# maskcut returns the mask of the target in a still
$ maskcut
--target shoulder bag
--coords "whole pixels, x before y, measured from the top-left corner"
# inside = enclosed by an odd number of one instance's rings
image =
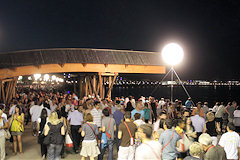
[[[96,135],[94,130],[92,126],[88,123],[86,123],[91,129],[93,132],[96,138],[97,143],[98,142],[98,138],[97,135]]]
[[[134,137],[132,137],[132,135],[127,124],[126,123],[125,121],[124,123],[127,129],[130,136],[130,145],[134,145]]]
[[[108,138],[109,138],[110,140],[111,136],[108,132],[108,131],[110,127],[111,121],[111,117],[110,120],[107,130],[105,131]]]

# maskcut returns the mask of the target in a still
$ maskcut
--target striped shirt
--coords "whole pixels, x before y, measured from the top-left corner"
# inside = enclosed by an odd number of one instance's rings
[[[102,110],[100,109],[96,110],[98,109],[94,108],[91,110],[91,113],[93,117],[93,122],[98,126],[96,127],[101,127],[102,117]]]

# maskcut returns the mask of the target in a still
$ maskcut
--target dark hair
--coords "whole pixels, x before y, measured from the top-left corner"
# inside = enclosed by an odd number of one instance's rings
[[[145,102],[144,105],[144,107],[148,107],[148,103]]]
[[[101,103],[98,101],[94,101],[94,105],[96,106],[97,105]]]
[[[131,117],[131,112],[129,111],[128,110],[125,114],[125,118],[130,119]]]
[[[41,112],[40,118],[43,119],[41,118],[46,118],[48,116],[47,111],[44,107]]]
[[[177,122],[178,125],[184,122],[184,123],[186,122],[182,119],[178,119]]]
[[[153,125],[147,124],[143,124],[140,126],[141,130],[142,128],[144,135],[145,133],[147,138],[151,138],[152,134],[152,129],[153,131],[152,126]]]
[[[230,130],[235,131],[236,128],[235,127],[233,123],[231,122],[230,122],[226,125],[228,126]]]
[[[116,104],[120,104],[120,101],[118,100],[116,100]]]
[[[161,117],[163,114],[166,114],[165,110],[164,112],[163,110],[160,114]]]
[[[105,110],[104,108],[102,112],[104,116],[108,117],[109,115],[110,114],[108,109],[106,107]]]
[[[163,130],[163,125],[165,122],[164,118],[163,120],[162,118],[159,123],[159,128],[162,128]]]
[[[165,119],[165,124],[169,130],[170,129],[173,127],[173,121],[171,119],[167,119],[166,121]]]
[[[0,108],[2,111],[5,107],[4,104],[0,104]]]
[[[43,106],[49,109],[50,109],[50,106],[45,100]]]
[[[15,109],[18,108],[19,110],[19,114],[20,116],[23,112],[22,113],[22,108],[18,105],[16,105]]]
[[[141,114],[139,113],[135,113],[134,116],[135,120],[137,120],[141,118]]]

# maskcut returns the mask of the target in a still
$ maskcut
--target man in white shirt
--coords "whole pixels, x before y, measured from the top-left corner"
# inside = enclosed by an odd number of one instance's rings
[[[99,129],[101,127],[102,117],[102,110],[100,108],[100,102],[96,102],[94,107],[91,111],[91,113],[93,117],[93,121],[97,126]]]
[[[227,159],[238,160],[238,159],[240,156],[240,138],[238,134],[239,133],[234,132],[235,128],[234,124],[230,122],[227,126],[227,130],[228,132],[223,134],[219,142],[219,145],[223,147],[224,147],[225,153],[226,151]]]
[[[36,99],[35,103],[30,109],[31,118],[32,122],[33,132],[33,136],[36,136],[38,134],[37,127],[37,121],[41,114],[41,112],[43,108],[44,107],[40,106],[40,101],[39,103]]]
[[[197,141],[198,141],[198,138],[202,133],[205,126],[205,119],[199,116],[199,111],[196,111],[194,116],[191,117],[192,125],[193,125],[195,130],[197,133],[197,138],[194,139]]]

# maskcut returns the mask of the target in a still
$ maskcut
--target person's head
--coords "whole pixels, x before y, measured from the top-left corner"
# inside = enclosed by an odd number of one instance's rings
[[[233,101],[232,104],[233,107],[236,107],[237,106],[237,102],[235,101]]]
[[[116,107],[117,110],[121,110],[122,109],[122,105],[121,104],[117,104]]]
[[[195,142],[191,144],[189,148],[190,154],[191,156],[200,158],[200,157],[203,152],[203,148],[201,144],[197,142]]]
[[[127,111],[124,116],[126,120],[127,119],[131,119],[131,112]]]
[[[60,121],[60,119],[59,121],[58,116],[57,111],[56,113],[55,111],[51,113],[48,119],[51,124],[56,125],[61,122]]]
[[[149,124],[143,124],[139,127],[138,131],[138,135],[140,139],[146,139],[144,138],[151,139],[152,135],[152,130],[153,130],[151,125]]]
[[[144,108],[148,109],[146,108],[148,108],[148,103],[144,103]]]
[[[95,108],[98,110],[100,107],[100,102],[98,101],[97,100],[94,104]]]
[[[187,117],[191,115],[190,114],[189,110],[185,110],[183,116],[183,117]]]
[[[78,110],[79,107],[76,105],[74,106],[74,110]]]
[[[3,112],[0,108],[0,119],[2,116]]]
[[[47,111],[44,107],[41,112],[40,118],[46,118],[48,116]]]
[[[105,110],[104,108],[102,112],[105,117],[108,117],[110,114],[108,109],[106,107]]]
[[[139,111],[140,110],[142,109],[142,103],[141,102],[137,102],[136,107]]]
[[[83,111],[83,105],[81,105],[78,107],[78,111],[81,112]]]
[[[4,113],[5,109],[5,105],[4,104],[0,104],[0,108]]]
[[[21,114],[22,112],[21,108],[18,104],[15,108],[15,113]]]
[[[85,116],[85,121],[89,122],[93,122],[93,117],[91,113],[87,113],[86,118]]]
[[[200,113],[198,109],[195,113],[195,115],[199,115]]]
[[[206,114],[208,121],[211,121],[209,122],[213,121],[215,118],[214,113],[210,112],[208,114],[207,112],[207,116]]]
[[[164,130],[171,129],[172,129],[173,125],[174,125],[172,120],[170,119],[166,119],[164,124],[163,125]]]
[[[199,137],[199,141],[198,139],[199,143],[203,144],[202,145],[204,150],[206,151],[212,144],[212,139],[210,135],[206,133],[201,134]]]
[[[161,118],[159,119],[167,119],[167,115],[166,112],[161,112],[159,117]]]
[[[141,118],[141,114],[139,113],[135,113],[134,116],[135,120],[137,120]]]
[[[190,117],[187,117],[186,120],[186,125],[192,125],[192,122]]]
[[[205,104],[207,107],[208,103],[209,102],[204,102],[204,106]]]
[[[233,123],[231,122],[230,121],[227,125],[227,129],[228,133],[230,131],[235,131],[236,128],[235,127]]]
[[[162,119],[161,121],[160,119],[159,128],[164,129],[164,127],[165,119]]]
[[[47,100],[45,100],[43,106],[49,109],[50,109],[50,106]]]
[[[197,104],[197,108],[200,109],[201,107],[201,102],[198,102]]]
[[[182,129],[186,128],[185,127],[185,121],[181,119],[179,119],[177,123],[178,126]]]

